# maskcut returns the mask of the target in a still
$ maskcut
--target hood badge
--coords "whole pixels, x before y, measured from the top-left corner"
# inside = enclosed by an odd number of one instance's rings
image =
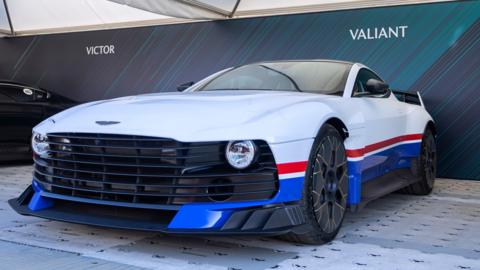
[[[106,125],[111,125],[118,124],[121,122],[117,121],[96,121],[95,123],[99,125],[105,126]]]

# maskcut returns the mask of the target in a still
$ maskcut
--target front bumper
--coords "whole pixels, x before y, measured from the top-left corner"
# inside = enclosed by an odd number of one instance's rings
[[[10,206],[19,214],[39,217],[54,220],[83,224],[116,228],[163,232],[167,233],[198,234],[267,234],[271,235],[285,233],[294,229],[305,223],[305,218],[301,209],[297,204],[283,203],[255,202],[243,205],[223,204],[216,204],[213,208],[206,204],[193,204],[189,206],[168,207],[151,209],[105,204],[101,204],[97,202],[73,201],[68,198],[53,197],[49,194],[30,185],[18,198],[9,200]]]
[[[55,143],[75,146],[87,144],[84,140],[72,141],[81,137],[90,142],[87,148],[56,149],[63,154],[56,154],[48,160],[37,160],[32,185],[19,198],[8,201],[19,214],[36,216],[54,220],[118,228],[133,229],[174,233],[183,233],[274,234],[284,233],[301,227],[306,222],[303,213],[297,203],[302,197],[306,160],[310,148],[304,140],[280,144],[264,145],[262,160],[258,160],[259,167],[253,167],[249,174],[249,179],[238,178],[242,175],[235,171],[211,167],[201,171],[192,171],[188,174],[180,172],[174,175],[182,175],[185,180],[209,180],[212,174],[217,175],[227,172],[233,184],[238,185],[237,189],[219,194],[235,193],[230,200],[215,201],[207,197],[218,194],[214,189],[212,194],[206,189],[197,189],[211,182],[181,182],[181,189],[172,182],[163,181],[170,178],[170,174],[153,171],[142,171],[144,167],[157,167],[163,170],[169,163],[160,158],[161,164],[154,164],[150,159],[161,157],[166,153],[149,153],[142,151],[142,160],[137,160],[139,155],[134,155],[135,161],[131,160],[129,152],[122,152],[131,148],[124,140],[130,143],[131,139],[122,135],[120,139],[109,135],[99,135],[105,143],[109,137],[114,141],[122,140],[122,146],[114,145],[108,154],[88,150],[90,146],[96,149],[100,146],[91,143],[91,139],[84,134],[76,134],[69,137],[71,143],[60,141]],[[271,183],[268,179],[274,179],[275,192],[259,197],[246,196],[250,191],[254,193],[264,190],[253,183],[260,181]],[[186,195],[205,199],[188,201],[178,201],[178,197]],[[170,190],[145,189],[150,185],[159,185],[174,189]],[[189,167],[192,160],[174,166],[175,170]],[[143,147],[152,148],[151,140],[157,141],[157,138],[146,138]],[[168,145],[162,146],[166,141],[160,138],[158,149],[173,147]],[[140,171],[136,174],[125,169],[134,165]],[[150,178],[152,174],[160,174],[159,181]],[[142,183],[137,189],[137,177],[141,177]],[[223,160],[223,151],[218,151],[219,160]],[[88,183],[103,184],[101,189]],[[178,159],[186,158],[185,154],[174,156]],[[159,197],[166,198],[172,197],[173,200],[160,200]],[[150,158],[148,163],[139,162],[146,158]],[[208,177],[195,176],[198,174],[208,175]],[[188,192],[181,190],[186,187],[190,188]],[[208,153],[207,162],[212,157]],[[78,186],[78,181],[86,184]],[[49,185],[61,188],[52,189]],[[132,144],[138,148],[138,142]],[[140,199],[148,196],[148,200]],[[122,149],[120,154],[118,148]]]

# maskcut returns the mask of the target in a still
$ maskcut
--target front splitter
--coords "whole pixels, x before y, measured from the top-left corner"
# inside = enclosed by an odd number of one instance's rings
[[[39,217],[59,221],[112,228],[159,232],[171,234],[227,234],[232,235],[243,234],[250,234],[275,235],[287,233],[293,229],[298,227],[305,223],[305,218],[299,206],[295,204],[286,205],[284,204],[274,205],[267,207],[255,207],[244,209],[237,209],[227,218],[222,226],[214,228],[190,229],[174,229],[168,228],[169,223],[175,215],[177,211],[165,210],[149,210],[134,208],[81,203],[63,200],[54,200],[51,206],[37,210],[33,210],[29,207],[29,203],[36,192],[30,185],[19,197],[8,201],[10,206],[19,214]],[[141,218],[132,214],[129,215],[130,212],[137,214],[142,214]]]

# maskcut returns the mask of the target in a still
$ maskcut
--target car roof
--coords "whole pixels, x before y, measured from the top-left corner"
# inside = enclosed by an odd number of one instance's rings
[[[6,80],[0,80],[0,84],[5,84],[18,86],[23,87],[37,88],[36,87],[30,86],[23,83],[18,82],[14,81]]]
[[[348,65],[353,65],[356,63],[352,62],[339,60],[327,59],[292,59],[290,60],[278,60],[266,61],[262,61],[251,63],[250,64],[272,63],[281,63],[286,62],[284,63],[291,62],[325,62],[338,63]]]
[[[42,91],[45,92],[46,90],[33,86],[28,85],[23,83],[15,82],[17,81],[0,80],[0,85],[6,85],[13,86],[21,88],[30,88],[38,91]]]

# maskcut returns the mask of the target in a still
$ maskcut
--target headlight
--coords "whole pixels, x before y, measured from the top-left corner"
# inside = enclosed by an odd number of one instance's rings
[[[252,162],[254,160],[256,148],[254,143],[248,140],[246,141],[233,141],[229,142],[226,148],[226,156],[227,160],[231,166],[237,169],[243,169],[248,167]]]
[[[39,133],[34,132],[32,136],[32,148],[33,150],[36,154],[41,156],[47,154],[47,153],[49,150],[49,145],[47,141],[47,136]]]

